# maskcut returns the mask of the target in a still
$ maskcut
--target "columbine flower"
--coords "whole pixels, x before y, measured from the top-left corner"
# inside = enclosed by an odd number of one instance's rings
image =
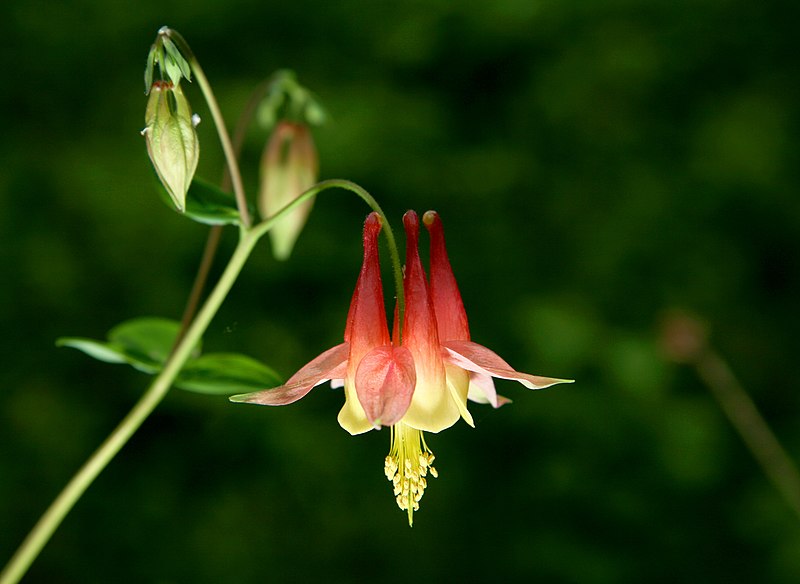
[[[403,282],[405,305],[402,328],[398,327],[398,310],[395,314],[394,337],[389,337],[380,276],[377,242],[381,219],[374,213],[367,218],[364,230],[364,260],[348,314],[343,343],[326,351],[303,367],[281,387],[232,397],[232,401],[271,405],[287,404],[302,398],[315,386],[330,380],[333,387],[345,386],[345,404],[337,417],[341,426],[353,435],[391,425],[391,447],[385,462],[385,475],[392,483],[398,507],[407,511],[410,525],[427,485],[427,475],[437,477],[433,456],[424,439],[423,432],[438,432],[451,426],[460,418],[475,426],[465,404],[468,398],[498,407],[506,401],[495,393],[492,377],[513,379],[532,389],[540,389],[566,380],[534,376],[516,371],[492,351],[471,341],[464,307],[446,252],[441,222],[434,212],[425,213],[424,221],[431,235],[431,280],[428,286],[418,251],[419,224],[417,214],[410,210],[403,218],[406,235],[406,263]]]
[[[148,154],[161,181],[179,212],[184,212],[186,196],[197,166],[199,157],[199,142],[195,127],[200,119],[192,114],[190,105],[180,86],[166,81],[156,81],[152,85],[145,115],[146,126],[142,133],[145,138]]]
[[[318,157],[309,128],[304,124],[282,121],[275,127],[264,151],[261,164],[261,183],[258,201],[260,212],[263,218],[270,217],[291,202],[317,182],[318,170]],[[269,233],[273,248],[273,253],[277,259],[284,260],[288,258],[313,206],[313,197],[292,211],[272,228]]]

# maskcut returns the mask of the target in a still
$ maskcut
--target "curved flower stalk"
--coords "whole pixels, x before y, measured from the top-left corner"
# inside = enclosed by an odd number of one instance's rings
[[[339,425],[354,435],[385,426],[392,426],[390,452],[385,461],[385,474],[392,483],[398,506],[407,511],[410,526],[427,484],[427,475],[439,476],[433,466],[434,457],[424,439],[423,432],[438,432],[451,426],[460,418],[475,426],[466,405],[467,399],[499,407],[508,400],[497,395],[492,377],[515,380],[532,390],[572,381],[536,376],[517,371],[491,350],[472,341],[461,296],[447,256],[442,225],[438,214],[430,210],[422,217],[431,238],[429,285],[418,252],[419,222],[416,212],[408,211],[403,218],[406,235],[406,263],[403,281],[405,308],[400,329],[396,310],[393,338],[389,335],[381,280],[377,240],[381,227],[380,217],[375,213],[368,216],[364,228],[364,258],[347,317],[343,343],[327,350],[304,366],[280,387],[230,397],[231,401],[267,405],[285,405],[301,399],[315,387],[330,380],[332,387],[344,387],[345,403],[338,416]]]

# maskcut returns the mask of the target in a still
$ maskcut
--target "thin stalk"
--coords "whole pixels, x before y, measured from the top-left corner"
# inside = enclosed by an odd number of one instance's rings
[[[800,519],[800,472],[792,459],[787,453],[754,403],[722,358],[710,349],[701,353],[695,362],[695,367],[724,412],[766,475]]]
[[[197,59],[185,39],[176,31],[165,26],[158,32],[173,40],[189,64],[207,103],[220,139],[230,176],[242,224],[245,228],[249,228],[252,223],[248,209],[241,176],[233,146],[224,121],[222,114],[210,85]]]
[[[699,376],[704,382],[726,416],[766,475],[800,519],[800,471],[762,415],[753,401],[723,358],[714,350],[709,341],[709,326],[698,317],[684,311],[672,310],[666,314],[662,324],[661,343],[665,356],[676,362],[693,365]]]
[[[215,256],[218,249],[223,227],[219,225],[214,225],[209,230],[207,239],[202,258],[182,317],[180,331],[175,346],[181,341],[197,310]],[[232,139],[232,145],[237,166],[247,130],[254,117],[258,105],[272,82],[268,80],[260,84],[253,92],[237,122]],[[224,168],[220,186],[223,191],[228,191],[232,185],[231,173],[227,163]]]
[[[193,319],[201,300],[203,291],[218,248],[222,233],[222,226],[218,225],[214,225],[209,230],[207,240],[196,276],[182,316],[180,329],[173,348],[174,351],[183,339]]]
[[[267,219],[253,228],[254,233],[265,233],[285,214],[322,191],[332,188],[340,188],[354,193],[367,203],[381,218],[383,230],[386,237],[393,269],[398,309],[398,321],[402,327],[405,305],[402,266],[395,238],[388,219],[378,203],[365,189],[357,184],[345,179],[329,179],[318,183],[306,191],[271,217]]]
[[[64,488],[37,523],[0,575],[0,584],[15,584],[21,579],[64,518],[95,479],[121,449],[149,415],[163,399],[180,371],[227,295],[259,238],[257,234],[250,232],[243,235],[222,276],[166,365],[134,407],[99,448],[87,461]]]

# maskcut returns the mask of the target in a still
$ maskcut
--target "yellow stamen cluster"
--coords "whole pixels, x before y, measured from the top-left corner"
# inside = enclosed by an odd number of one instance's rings
[[[392,482],[394,494],[399,508],[408,512],[409,526],[413,526],[413,512],[419,510],[419,504],[427,484],[426,476],[430,473],[434,478],[438,478],[438,473],[432,465],[435,457],[426,444],[422,432],[401,422],[391,428],[391,442],[390,453],[385,459],[385,474],[388,480]]]

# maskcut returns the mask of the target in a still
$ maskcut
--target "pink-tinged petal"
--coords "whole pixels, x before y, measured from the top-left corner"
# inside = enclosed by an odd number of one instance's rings
[[[490,403],[494,408],[498,407],[497,402],[497,395],[492,376],[482,373],[470,372],[470,380],[468,394],[468,399],[477,403]],[[443,349],[446,353],[449,350]]]
[[[250,403],[264,405],[284,405],[292,403],[300,399],[310,392],[313,387],[330,380],[344,378],[350,348],[348,343],[343,343],[326,351],[304,366],[288,380],[284,385],[274,388],[251,393],[235,395],[228,398],[233,402]]]
[[[375,427],[394,425],[403,417],[411,401],[416,381],[414,361],[410,351],[404,347],[393,347],[388,345],[373,349],[361,361],[356,372],[355,385],[359,401],[370,423]]]
[[[492,376],[490,375],[473,371],[469,373],[470,377],[470,381],[468,395],[468,400],[478,403],[491,404],[495,409],[501,406],[511,402],[511,400],[501,395],[497,394]]]
[[[402,333],[402,346],[407,347],[414,359],[417,381],[412,401],[403,419],[404,423],[419,430],[438,432],[454,424],[460,416],[459,407],[447,387],[445,371],[440,349],[435,316],[418,250],[419,225],[416,213],[409,211],[403,217],[406,234],[406,261],[404,281],[405,305]]]
[[[435,211],[427,211],[423,216],[423,222],[428,230],[430,237],[430,291],[436,317],[439,338],[442,342],[452,340],[470,340],[469,326],[461,295],[448,258],[441,219]]]
[[[442,345],[447,350],[449,355],[447,361],[465,369],[494,377],[515,380],[521,383],[530,389],[542,389],[560,383],[572,383],[573,380],[551,378],[532,375],[516,371],[493,351],[481,345],[468,341],[448,341]]]

